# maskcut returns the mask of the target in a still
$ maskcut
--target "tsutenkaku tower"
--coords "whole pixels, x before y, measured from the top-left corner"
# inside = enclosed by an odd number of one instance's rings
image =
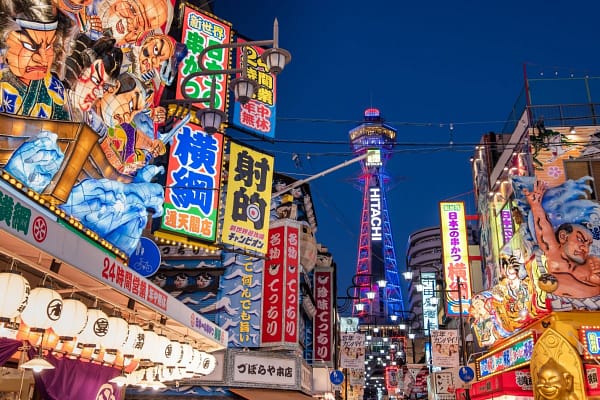
[[[403,316],[404,306],[388,209],[386,198],[386,188],[390,179],[385,170],[385,163],[391,156],[397,133],[395,129],[385,124],[378,109],[370,108],[365,111],[363,123],[349,132],[352,149],[356,156],[360,156],[370,149],[377,149],[381,152],[379,160],[374,160],[370,157],[361,161],[362,172],[359,181],[363,189],[363,200],[356,272],[353,282],[354,287],[353,315],[361,318],[361,323],[387,324]]]

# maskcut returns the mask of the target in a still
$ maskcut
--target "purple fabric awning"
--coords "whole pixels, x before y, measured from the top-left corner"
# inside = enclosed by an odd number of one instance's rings
[[[2,366],[18,351],[19,347],[21,347],[23,343],[21,341],[5,338],[0,338],[0,366]]]
[[[58,358],[51,354],[47,354],[44,358],[56,367],[51,370],[46,370],[34,375],[36,387],[43,399],[50,400],[121,400],[124,389],[107,382],[120,374],[120,369],[65,357]],[[30,351],[30,356],[35,356],[35,352]]]

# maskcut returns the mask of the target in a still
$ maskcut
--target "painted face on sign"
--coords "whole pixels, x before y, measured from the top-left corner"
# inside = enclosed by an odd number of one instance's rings
[[[84,7],[89,5],[93,3],[93,0],[57,0],[55,3],[58,9],[62,11],[68,12],[72,13],[80,10]]]
[[[49,69],[54,59],[54,45],[56,34],[55,30],[20,29],[9,33],[6,42],[7,52],[6,50],[5,61],[8,65],[11,72],[25,83],[29,85],[29,82],[42,79],[49,73]]]
[[[158,70],[163,62],[167,61],[174,55],[174,49],[173,42],[165,35],[154,35],[156,36],[151,36],[143,42],[140,48],[138,61],[140,70],[139,73],[142,74],[149,72],[151,70]]]
[[[104,63],[100,60],[96,60],[95,62],[83,71],[81,76],[76,82],[74,89],[73,89],[76,100],[76,105],[83,111],[89,111],[95,102],[104,95],[105,91],[110,88],[114,89],[114,85],[105,70]]]
[[[106,125],[110,127],[115,127],[125,123],[130,124],[136,114],[144,109],[146,100],[145,91],[142,85],[138,80],[129,76],[125,79],[119,78],[120,85],[118,90],[111,89],[98,101],[97,110]]]
[[[110,29],[112,37],[117,40],[117,45],[122,45],[128,43],[134,43],[144,33],[150,30],[159,28],[168,21],[170,11],[167,2],[169,0],[113,0],[115,1],[106,0],[110,5],[101,16],[103,29]]]

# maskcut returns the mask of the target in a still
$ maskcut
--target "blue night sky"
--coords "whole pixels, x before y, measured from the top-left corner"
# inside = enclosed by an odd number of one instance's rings
[[[361,121],[364,110],[372,106],[380,110],[387,123],[398,129],[398,144],[386,169],[392,180],[389,186],[388,202],[399,268],[404,271],[407,238],[410,233],[421,228],[439,225],[438,201],[450,199],[464,201],[470,214],[474,213],[474,199],[469,159],[482,134],[500,131],[523,87],[525,66],[529,77],[565,78],[569,77],[600,76],[598,19],[600,15],[600,3],[589,1],[506,1],[499,3],[463,1],[442,1],[414,2],[375,0],[365,2],[316,0],[300,1],[271,0],[253,1],[216,0],[213,4],[215,15],[232,23],[234,30],[253,40],[271,39],[273,18],[279,18],[279,45],[292,53],[292,61],[278,78],[276,143],[258,142],[247,136],[238,136],[250,144],[274,154],[276,171],[302,179],[353,158],[348,141],[348,131]],[[344,293],[355,271],[362,195],[352,183],[360,171],[359,164],[354,164],[311,182],[318,223],[317,240],[328,247],[338,266],[338,293]],[[291,159],[294,153],[299,154],[300,166]]]

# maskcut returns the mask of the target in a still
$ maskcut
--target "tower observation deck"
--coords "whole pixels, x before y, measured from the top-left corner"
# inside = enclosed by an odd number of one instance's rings
[[[381,155],[380,160],[365,159],[361,161],[361,173],[359,181],[363,191],[363,205],[360,222],[360,232],[356,272],[354,279],[354,288],[353,315],[360,317],[361,323],[378,324],[387,324],[402,316],[404,308],[391,224],[386,197],[386,189],[390,180],[384,166],[391,156],[397,133],[396,129],[385,124],[378,109],[370,108],[365,111],[363,123],[349,132],[352,149],[356,156],[362,155],[369,149],[378,148]],[[375,294],[373,299],[368,298]]]

